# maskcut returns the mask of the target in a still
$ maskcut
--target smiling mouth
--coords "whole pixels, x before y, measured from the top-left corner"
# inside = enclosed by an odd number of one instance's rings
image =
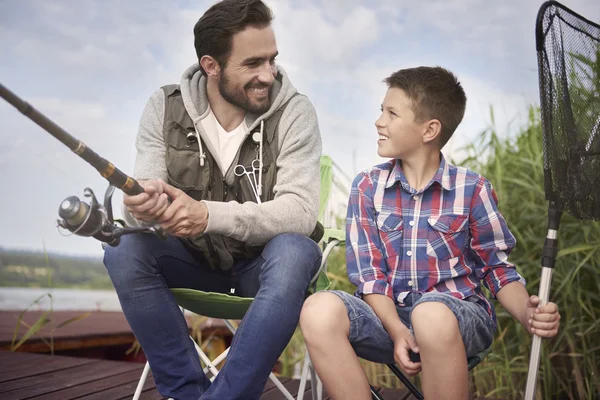
[[[267,94],[268,94],[269,87],[265,86],[257,88],[256,87],[248,89],[248,92],[259,96],[263,96]]]
[[[378,141],[385,141],[389,138],[383,135],[379,135],[379,137]]]

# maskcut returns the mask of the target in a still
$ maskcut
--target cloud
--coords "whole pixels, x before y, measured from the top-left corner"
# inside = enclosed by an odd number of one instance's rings
[[[350,175],[378,162],[374,124],[386,88],[381,80],[397,69],[421,65],[443,65],[454,71],[463,82],[469,100],[466,115],[447,151],[451,153],[488,126],[489,105],[493,105],[497,128],[502,133],[510,122],[515,129],[527,103],[537,103],[537,77],[533,30],[537,10],[542,2],[491,2],[480,0],[434,0],[420,3],[395,0],[267,0],[275,14],[274,26],[281,56],[279,60],[298,89],[309,96],[318,113],[325,151]],[[61,1],[23,0],[18,2],[0,1],[0,75],[5,85],[125,172],[132,172],[135,153],[134,142],[141,112],[150,94],[163,84],[178,82],[183,71],[195,60],[192,27],[213,0],[177,4],[160,0],[136,1]],[[101,196],[107,183],[95,171],[52,137],[8,105],[0,101],[0,177],[12,193],[0,200],[4,223],[12,229],[0,233],[0,245],[40,247],[44,239],[50,248],[72,252],[100,254],[99,244],[91,239],[59,236],[54,227],[59,202],[72,193],[81,195],[84,187],[90,186]],[[572,0],[564,3],[591,19],[600,14],[600,5],[592,0]],[[114,204],[121,200],[117,191]]]

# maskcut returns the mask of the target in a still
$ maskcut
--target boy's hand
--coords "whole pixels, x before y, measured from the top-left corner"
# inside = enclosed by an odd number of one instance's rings
[[[409,350],[411,350],[415,353],[420,353],[414,337],[407,328],[394,339],[394,358],[396,362],[406,375],[411,376],[415,376],[421,369],[421,362],[411,362],[409,356]]]
[[[528,331],[543,338],[551,338],[557,335],[561,317],[556,304],[551,302],[550,302],[543,306],[539,307],[540,301],[539,297],[533,295],[529,297],[527,304],[527,322],[526,326]]]

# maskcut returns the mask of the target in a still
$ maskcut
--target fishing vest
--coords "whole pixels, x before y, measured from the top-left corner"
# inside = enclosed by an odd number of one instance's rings
[[[165,110],[163,132],[166,149],[165,159],[168,175],[168,183],[180,189],[196,200],[218,201],[223,202],[235,201],[241,204],[248,201],[256,202],[253,191],[247,178],[235,176],[233,183],[228,185],[212,154],[208,151],[203,138],[196,138],[194,124],[184,106],[179,85],[162,86],[165,96]],[[181,238],[184,244],[200,251],[212,269],[229,270],[236,261],[255,258],[262,253],[264,245],[255,245],[240,241],[224,235],[205,233],[195,238]],[[274,196],[273,189],[277,179],[276,162],[279,153],[278,140],[278,128],[280,119],[290,100],[264,121],[262,162],[262,189],[261,202],[273,200]],[[253,131],[243,142],[233,163],[243,165],[247,170],[252,171],[252,161],[258,158],[259,146],[253,139]],[[318,242],[322,236],[324,227],[318,222],[311,238]],[[199,145],[195,140],[201,140],[205,155],[204,166],[200,165]]]

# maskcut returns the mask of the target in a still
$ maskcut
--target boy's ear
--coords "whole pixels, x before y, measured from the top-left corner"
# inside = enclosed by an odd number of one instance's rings
[[[424,143],[429,143],[433,141],[437,138],[441,136],[441,132],[442,126],[440,121],[436,119],[432,119],[427,122],[426,121],[425,130],[423,134],[423,139]]]
[[[213,57],[208,55],[204,55],[200,60],[200,64],[208,76],[218,76],[220,72],[221,69],[219,64]]]

